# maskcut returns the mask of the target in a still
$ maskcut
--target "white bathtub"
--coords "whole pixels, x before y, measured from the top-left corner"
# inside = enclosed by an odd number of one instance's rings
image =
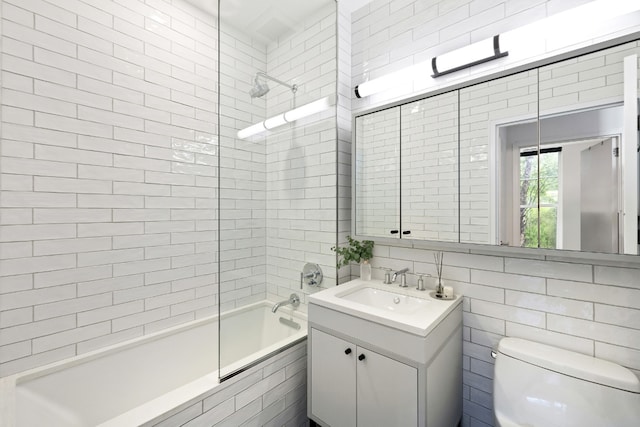
[[[138,426],[157,418],[173,409],[206,393],[218,386],[218,317],[214,316],[88,354],[16,375],[2,380],[2,425],[7,427],[40,426],[56,427],[95,426],[111,427]],[[271,313],[272,302],[264,301],[222,314],[222,376],[238,370],[254,361],[260,360],[305,338],[307,332],[306,315],[283,307],[275,314]],[[300,325],[300,329],[281,323],[281,316]]]

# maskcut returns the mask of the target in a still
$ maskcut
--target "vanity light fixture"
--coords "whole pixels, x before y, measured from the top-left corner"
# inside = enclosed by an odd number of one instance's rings
[[[237,137],[240,139],[245,139],[271,129],[281,126],[326,110],[335,104],[335,96],[327,96],[289,111],[269,118],[263,121],[243,129],[237,132]]]
[[[640,8],[640,1],[622,0],[593,0],[583,5],[561,12],[493,37],[433,58],[429,61],[422,62],[370,80],[357,85],[354,89],[357,98],[362,98],[402,86],[411,80],[423,89],[435,83],[434,78],[502,57],[507,56],[509,48],[522,52],[524,44],[542,34],[548,39],[553,34],[552,40],[555,46],[567,46],[577,43],[572,38],[578,35],[584,39],[595,37],[575,30],[575,26],[578,22],[582,27],[596,26],[599,22],[638,12]],[[500,51],[500,36],[504,45],[505,52]],[[430,68],[434,71],[430,77],[426,70]]]
[[[433,73],[432,77],[435,78],[464,69],[500,58],[508,55],[508,52],[500,52],[499,34],[493,37],[432,58],[431,62]]]
[[[362,83],[356,86],[354,91],[357,98],[361,98],[390,89],[402,82],[423,78],[430,67],[434,74],[430,76],[434,78],[502,57],[507,56],[509,52],[500,52],[499,39],[499,35],[464,47],[433,58],[429,67],[428,62],[420,63],[392,73]]]

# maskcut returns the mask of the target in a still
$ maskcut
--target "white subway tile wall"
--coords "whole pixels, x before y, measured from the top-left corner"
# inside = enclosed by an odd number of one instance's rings
[[[300,290],[300,273],[305,263],[319,264],[324,276],[321,288],[336,286],[335,256],[330,249],[336,242],[336,216],[337,202],[336,153],[337,147],[336,112],[332,109],[275,130],[264,141],[266,168],[259,178],[266,180],[266,258],[266,291],[271,300],[287,299],[292,292],[307,294],[318,290],[306,285]],[[284,86],[273,84],[266,100],[266,118],[327,96],[336,96],[337,52],[338,52],[336,6],[335,2],[329,2],[300,24],[298,30],[267,46],[266,73],[298,87],[295,96]],[[306,304],[300,307],[306,311]]]
[[[351,153],[352,130],[350,73],[351,69],[351,10],[342,3],[338,1],[338,49],[337,53],[338,67],[337,102],[337,123],[338,133],[336,153],[336,169],[338,181],[337,186],[337,219],[338,245],[342,246],[347,242],[346,237],[351,231],[351,164],[352,160]],[[351,279],[351,267],[345,266],[338,270],[337,283],[343,283]]]
[[[335,260],[330,251],[336,240],[336,173],[335,168],[336,130],[334,109],[305,120],[301,120],[247,140],[237,139],[238,130],[336,92],[336,6],[328,1],[326,6],[293,27],[288,33],[269,43],[248,37],[237,29],[223,23],[221,38],[221,160],[220,177],[221,183],[220,206],[221,224],[220,285],[222,310],[230,309],[268,297],[273,300],[287,299],[293,291],[304,295],[315,290],[306,286],[300,290],[300,273],[305,263],[319,264],[324,274],[323,288],[335,285]],[[249,94],[255,75],[260,71],[298,88],[295,94],[288,88],[268,80],[270,91],[264,97],[251,98]],[[299,309],[306,311],[304,303]]]
[[[215,93],[217,77],[216,18],[182,1],[71,1],[59,2],[2,0],[2,113],[0,271],[0,376],[4,376],[217,312],[216,193],[217,154]]]
[[[514,336],[541,342],[619,363],[640,375],[640,285],[637,279],[640,268],[601,266],[578,260],[565,262],[460,253],[445,252],[443,274],[445,285],[453,286],[455,292],[464,295],[463,327],[464,331],[464,412],[463,425],[493,425],[491,395],[492,391],[493,361],[489,352],[503,336]],[[409,267],[411,271],[436,273],[431,250],[408,248],[398,251],[393,247],[378,245],[374,248],[373,277],[381,280],[384,274],[380,267],[393,266]],[[593,272],[606,269],[608,275],[607,279],[598,279]],[[416,286],[417,276],[409,274],[409,284]],[[618,277],[636,277],[634,281],[619,280]],[[433,278],[426,285],[434,289]]]
[[[445,252],[443,275],[445,283],[464,295],[463,334],[463,426],[494,426],[492,399],[493,360],[489,353],[502,336],[517,336],[613,361],[629,368],[640,376],[640,291],[639,270],[634,263],[616,265],[576,259],[548,260],[543,256],[522,257],[482,254],[480,250],[475,253]],[[526,3],[512,0],[491,3],[491,7],[481,7],[478,2],[462,2],[440,1],[427,4],[417,1],[395,2],[384,0],[370,3],[351,14],[351,53],[352,77],[351,88],[365,80],[429,59],[435,53],[445,52],[587,2],[579,1],[566,5],[544,0]],[[383,278],[381,267],[409,267],[412,272],[435,272],[432,250],[422,249],[416,244],[411,247],[398,247],[379,244],[374,248],[374,278]],[[470,206],[475,199],[483,200],[479,193],[474,197],[472,181],[485,178],[467,162],[460,184],[469,190],[460,214],[469,220],[463,224],[461,231],[465,241],[480,242],[488,237],[483,222],[474,217],[485,208],[481,205]],[[565,87],[570,92],[593,89],[591,85],[576,85],[569,81],[561,83],[559,72],[551,68],[541,75],[541,108],[557,108],[546,100],[547,91]],[[353,111],[383,104],[383,98],[356,99],[351,91]],[[528,93],[522,93],[523,101],[508,107],[524,109],[522,115],[537,110]],[[581,92],[563,105],[594,100],[585,92]],[[542,81],[552,72],[556,73],[553,84]],[[486,109],[486,102],[501,100],[487,98],[476,107]],[[492,108],[483,113],[485,122],[496,110]],[[470,131],[460,141],[479,137]],[[469,113],[460,126],[471,126]],[[418,277],[409,274],[409,283],[415,285]],[[524,88],[537,81],[524,78]],[[505,93],[513,94],[519,89],[514,86]],[[615,75],[607,80],[615,85]],[[467,154],[474,152],[468,144]],[[606,71],[607,66],[594,69]],[[485,161],[478,157],[478,165]]]
[[[430,73],[430,62],[431,58],[482,40],[517,29],[530,23],[584,4],[591,0],[579,0],[567,2],[548,0],[536,0],[528,2],[510,0],[483,2],[442,0],[430,2],[411,1],[393,2],[385,0],[371,2],[352,14],[352,34],[353,58],[357,60],[352,63],[352,88],[360,83],[418,64],[426,64],[423,74]],[[488,74],[519,66],[615,37],[636,33],[640,28],[638,21],[639,14],[635,13],[631,18],[607,21],[600,25],[576,26],[569,32],[573,37],[557,37],[540,34],[517,40],[517,45],[512,47],[508,57],[432,81],[426,77],[415,81],[404,81],[397,87],[384,93],[361,99],[353,99],[353,110],[357,111],[420,93],[425,93]]]

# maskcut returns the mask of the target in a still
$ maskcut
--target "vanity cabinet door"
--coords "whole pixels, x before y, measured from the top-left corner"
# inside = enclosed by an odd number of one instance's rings
[[[417,369],[405,364],[311,327],[310,388],[311,414],[330,427],[361,427],[416,426],[418,411]]]
[[[418,409],[417,382],[417,369],[387,357],[358,346],[357,367],[357,420],[358,426],[416,426]]]
[[[311,413],[332,427],[347,426],[356,426],[356,361],[357,347],[351,343],[318,330],[311,328],[311,367],[310,371],[311,391]]]

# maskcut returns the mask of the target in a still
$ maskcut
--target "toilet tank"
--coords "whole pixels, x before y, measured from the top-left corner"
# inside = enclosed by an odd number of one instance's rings
[[[504,427],[526,426],[531,427],[574,426],[597,426],[601,427],[640,426],[640,381],[632,371],[614,363],[569,351],[517,338],[503,338],[499,344],[495,364],[493,386],[494,410],[497,426]]]

